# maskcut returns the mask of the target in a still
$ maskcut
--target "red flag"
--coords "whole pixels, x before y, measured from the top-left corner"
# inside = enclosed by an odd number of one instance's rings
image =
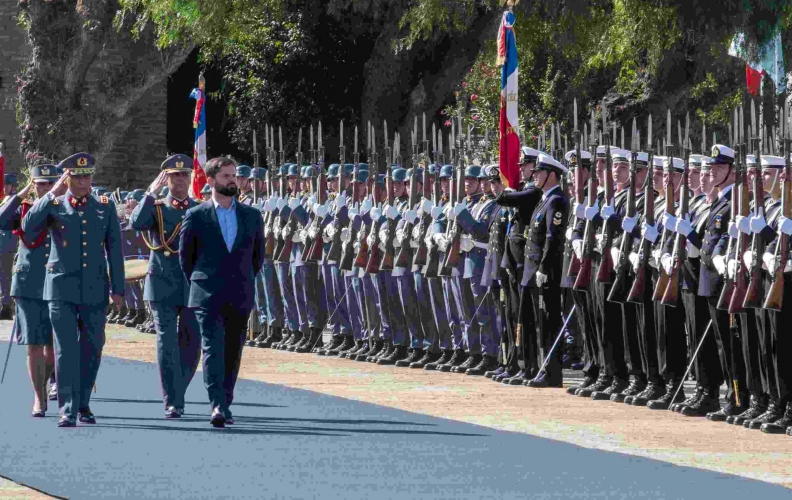
[[[746,63],[746,80],[748,92],[752,95],[757,96],[759,95],[762,79],[763,75],[766,74],[764,70],[760,71],[756,70]]]

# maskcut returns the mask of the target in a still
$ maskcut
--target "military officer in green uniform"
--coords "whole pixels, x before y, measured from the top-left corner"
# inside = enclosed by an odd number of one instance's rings
[[[161,165],[161,173],[148,189],[140,204],[134,210],[130,218],[130,225],[134,230],[145,231],[144,239],[150,250],[149,269],[145,279],[144,300],[149,302],[152,311],[157,337],[157,355],[166,419],[180,418],[184,411],[186,390],[195,373],[199,359],[200,347],[200,335],[195,315],[187,306],[189,285],[180,266],[178,258],[179,234],[187,210],[200,204],[188,196],[192,159],[186,155],[178,154],[167,158]],[[166,183],[170,193],[163,199],[158,200],[151,194],[162,188]]]
[[[58,427],[75,427],[78,417],[81,423],[92,424],[96,422],[89,405],[91,392],[98,372],[105,338],[105,310],[110,295],[115,306],[120,309],[124,291],[124,270],[120,227],[114,203],[108,197],[91,195],[91,182],[94,170],[94,157],[85,153],[78,153],[63,160],[59,166],[65,170],[51,191],[34,203],[22,221],[22,230],[27,234],[37,234],[48,229],[52,240],[46,271],[43,298],[48,302],[50,317],[53,326],[60,416]],[[63,195],[57,196],[65,184],[69,190]]]
[[[16,331],[18,344],[27,345],[28,369],[34,391],[34,406],[32,412],[32,417],[43,418],[47,409],[47,382],[54,370],[54,358],[52,330],[47,303],[43,299],[45,271],[51,245],[49,233],[45,231],[27,234],[21,231],[21,220],[33,204],[32,193],[39,199],[50,190],[58,177],[55,165],[46,164],[30,168],[31,183],[16,194],[10,196],[0,210],[0,228],[13,233],[19,240],[17,255],[13,268],[13,274],[10,294],[15,298],[16,316]]]

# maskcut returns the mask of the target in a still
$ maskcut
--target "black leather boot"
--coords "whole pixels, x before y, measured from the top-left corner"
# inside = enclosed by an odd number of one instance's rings
[[[596,391],[592,392],[591,397],[592,400],[610,400],[613,395],[619,394],[623,391],[629,386],[629,382],[625,380],[614,377],[612,383],[609,387],[602,391]]]
[[[394,346],[394,347],[387,357],[381,358],[377,361],[377,365],[395,365],[399,361],[404,359],[408,357],[408,350],[407,346]]]
[[[413,349],[406,358],[400,360],[395,363],[395,366],[400,367],[409,367],[413,363],[423,358],[424,354],[423,349]]]
[[[627,403],[628,397],[630,401],[639,394],[646,388],[646,384],[642,378],[633,376],[633,378],[629,386],[619,393],[611,395],[610,399],[612,402]]]
[[[495,356],[484,355],[481,360],[477,365],[470,368],[466,371],[466,375],[471,376],[480,376],[485,375],[486,372],[490,371],[494,371],[498,366],[498,362]]]
[[[452,368],[457,367],[463,364],[467,359],[467,355],[464,350],[460,349],[455,349],[454,353],[447,363],[442,365],[438,366],[437,370],[443,372],[451,372]]]
[[[454,351],[450,350],[444,350],[439,358],[431,362],[426,364],[424,368],[426,370],[438,370],[440,366],[446,364],[453,357]]]

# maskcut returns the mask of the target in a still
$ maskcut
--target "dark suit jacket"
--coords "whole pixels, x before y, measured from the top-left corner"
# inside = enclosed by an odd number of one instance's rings
[[[190,284],[188,307],[197,308],[211,308],[229,304],[240,310],[252,310],[254,303],[255,275],[261,270],[264,254],[263,222],[258,210],[238,202],[235,204],[238,230],[231,252],[227,249],[220,227],[213,202],[211,200],[188,210],[181,229],[179,255],[181,267]]]

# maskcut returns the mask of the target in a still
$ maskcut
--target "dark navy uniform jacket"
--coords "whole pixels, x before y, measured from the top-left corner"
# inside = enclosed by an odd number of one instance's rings
[[[162,247],[161,230],[167,240],[176,232],[175,239],[167,246],[176,252],[174,253],[164,248],[156,251],[151,249],[148,271],[144,286],[144,300],[160,302],[175,306],[186,306],[189,292],[189,284],[183,272],[179,262],[178,253],[180,238],[179,231],[188,209],[197,206],[198,202],[189,198],[181,202],[169,195],[163,200],[156,200],[152,195],[145,196],[140,204],[135,208],[130,218],[130,224],[133,229],[140,231],[148,231],[149,242],[155,247]],[[157,214],[157,206],[162,210],[162,229]]]
[[[501,193],[495,200],[500,206],[512,208],[508,222],[506,246],[501,264],[515,279],[519,278],[518,270],[522,268],[524,262],[526,241],[525,236],[525,229],[530,227],[533,213],[542,198],[542,190],[530,184],[528,187],[520,191]]]
[[[535,209],[530,227],[526,229],[526,241],[524,268],[521,282],[521,286],[527,286],[534,281],[535,272],[540,272],[548,276],[548,283],[555,285],[560,284],[562,272],[563,247],[564,243],[569,201],[567,196],[559,186],[552,189],[543,195],[543,199]]]
[[[712,260],[716,256],[721,255],[725,256],[728,245],[728,227],[731,215],[732,188],[727,191],[713,203],[703,227],[703,237],[695,231],[688,236],[688,241],[700,251],[699,287],[698,294],[704,297],[715,297],[719,296],[721,286],[724,278],[717,272]]]
[[[34,246],[42,233],[24,233],[20,238],[19,246],[13,268],[13,274],[10,294],[14,297],[21,297],[42,300],[47,264],[50,255],[51,239],[49,231],[43,230],[43,237],[39,245]],[[22,209],[23,204],[33,205],[31,201],[22,199],[14,195],[7,199],[0,210],[0,229],[7,231],[17,230],[21,231]]]

